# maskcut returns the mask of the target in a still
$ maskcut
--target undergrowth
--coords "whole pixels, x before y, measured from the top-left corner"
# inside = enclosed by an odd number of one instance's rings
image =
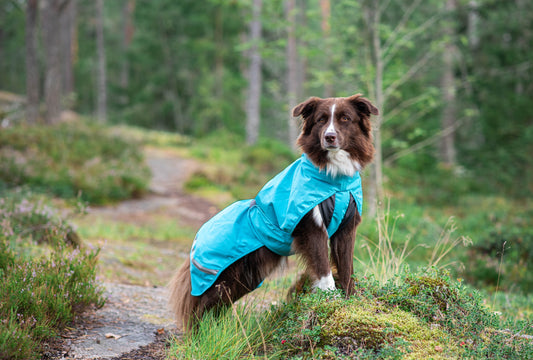
[[[482,359],[486,358],[503,359],[528,359],[533,352],[533,340],[522,335],[533,334],[532,321],[510,324],[503,321],[483,304],[483,297],[475,290],[461,282],[451,279],[448,273],[434,269],[414,273],[405,271],[383,284],[372,277],[357,278],[356,294],[346,299],[341,291],[331,292],[318,291],[299,295],[295,300],[271,307],[270,311],[259,311],[257,307],[235,305],[220,314],[209,313],[200,323],[198,331],[175,341],[168,354],[169,358],[176,359],[200,358],[204,359],[227,358],[306,359]]]
[[[96,204],[100,204],[138,196],[146,190],[149,178],[149,170],[143,162],[143,155],[139,144],[112,132],[108,128],[81,121],[45,126],[31,126],[19,125],[3,129],[0,133],[0,188],[12,188],[22,185],[30,186],[34,191],[38,189],[65,198],[80,196],[83,200]]]
[[[72,320],[75,314],[91,306],[103,306],[102,291],[97,284],[95,267],[99,250],[86,248],[81,245],[73,229],[52,206],[41,198],[37,199],[30,194],[4,193],[0,201],[0,275],[3,284],[0,288],[0,359],[39,359],[43,343],[55,337],[62,328]]]
[[[357,358],[371,359],[398,358],[404,359],[495,358],[528,359],[533,350],[533,341],[516,334],[533,334],[532,322],[522,322],[510,328],[483,304],[483,298],[478,292],[458,281],[451,280],[447,273],[432,269],[419,273],[403,272],[398,279],[392,279],[383,285],[371,277],[357,279],[357,294],[348,299],[326,293],[320,293],[303,295],[296,301],[274,310],[271,325],[277,327],[269,343],[274,352],[282,352],[282,357],[318,359]]]
[[[262,186],[280,170],[287,166],[298,157],[288,146],[272,139],[260,139],[256,145],[250,146],[242,144],[242,139],[233,134],[222,131],[193,143],[190,151],[191,155],[203,161],[204,165],[192,175],[184,187],[190,192],[207,196],[211,195],[210,200],[218,202],[214,194],[224,193],[228,194],[219,205],[223,207],[236,200],[254,197]]]

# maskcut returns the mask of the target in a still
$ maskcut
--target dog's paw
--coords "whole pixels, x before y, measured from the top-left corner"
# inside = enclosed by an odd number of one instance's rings
[[[334,279],[331,272],[326,276],[324,276],[313,283],[313,288],[317,288],[324,291],[332,291],[336,290],[335,283]]]

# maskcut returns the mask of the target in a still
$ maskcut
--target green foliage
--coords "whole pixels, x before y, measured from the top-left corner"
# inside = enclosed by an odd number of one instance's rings
[[[434,240],[439,238],[440,226],[452,215],[458,232],[472,240],[473,246],[466,252],[454,249],[450,255],[455,260],[468,266],[460,275],[474,285],[529,293],[533,288],[530,267],[533,240],[531,232],[530,219],[533,214],[527,195],[522,199],[515,199],[510,196],[487,195],[480,187],[476,179],[466,170],[444,168],[436,163],[422,157],[413,155],[400,159],[398,167],[385,169],[389,178],[388,187],[393,196],[391,206],[401,218],[396,223],[396,239],[391,239],[397,246],[408,239],[413,247],[424,244],[432,247]],[[359,232],[372,240],[377,238],[375,224],[364,220]],[[424,255],[424,250],[420,248],[414,251],[410,264],[416,264]]]
[[[469,279],[475,281],[481,285],[487,285],[501,289],[510,290],[516,286],[525,293],[530,293],[533,289],[533,272],[531,266],[533,263],[533,229],[529,226],[520,226],[514,224],[511,226],[505,226],[499,229],[490,231],[487,237],[479,239],[478,244],[468,253],[475,265],[473,268],[473,272],[469,275]],[[530,210],[524,214],[524,219],[530,219],[533,215],[533,211]]]
[[[169,351],[170,358],[249,358],[262,357],[270,359],[343,359],[347,358],[374,359],[416,359],[427,358],[438,359],[461,358],[476,359],[487,358],[527,359],[533,349],[531,339],[521,336],[533,334],[533,324],[531,320],[511,322],[503,320],[487,308],[483,296],[472,288],[459,281],[452,280],[448,273],[430,269],[420,273],[403,272],[383,285],[372,277],[357,277],[356,295],[346,299],[340,291],[301,294],[291,302],[272,307],[269,311],[259,313],[255,306],[236,305],[218,314],[209,313],[199,324],[199,330],[180,339],[175,339]]]
[[[57,214],[56,210],[51,207],[46,203],[44,198],[32,198],[24,197],[25,192],[2,192],[3,197],[0,200],[0,206],[3,210],[0,214],[0,223],[5,234],[11,235],[20,234],[30,242],[41,244],[43,243],[58,246],[65,243],[72,246],[79,246],[81,243],[79,237],[71,225],[66,222]]]
[[[473,4],[460,0],[454,13],[447,12],[442,1],[413,2],[406,0],[395,0],[380,8],[379,37],[384,68],[383,83],[386,92],[382,126],[384,158],[391,158],[426,141],[414,157],[420,157],[422,163],[438,162],[438,151],[434,145],[439,141],[441,111],[447,105],[439,85],[443,73],[442,56],[446,43],[458,47],[454,57],[457,88],[457,138],[458,164],[465,167],[473,180],[466,185],[470,189],[504,192],[516,196],[531,195],[533,133],[530,126],[533,71],[529,61],[532,57],[532,33],[526,30],[533,15],[533,4],[527,0],[516,4],[503,1],[481,0]],[[251,1],[209,1],[205,2],[160,0],[156,2],[144,1],[136,3],[132,21],[134,30],[130,43],[124,44],[124,1],[106,2],[104,14],[110,119],[114,122],[126,123],[202,136],[223,129],[242,136],[245,128],[244,102],[247,82],[244,76],[250,44],[245,37],[251,6]],[[331,92],[338,97],[360,91],[375,99],[376,56],[372,35],[372,1],[332,1],[328,26],[318,0],[297,3],[295,21],[289,22],[281,0],[263,3],[261,52],[263,63],[263,95],[261,101],[262,135],[287,141],[287,41],[287,28],[294,25],[301,70],[299,98]],[[24,40],[24,2],[6,1],[0,5],[0,54],[9,54],[0,65],[0,82],[5,90],[23,94],[25,81]],[[74,110],[87,114],[94,113],[96,52],[94,37],[94,1],[78,4],[74,65],[76,84]],[[446,201],[446,187],[434,195],[440,201]],[[423,176],[431,171],[422,169],[417,172]],[[456,34],[447,34],[444,27],[452,29]],[[450,181],[449,184],[460,184],[464,181]]]
[[[416,173],[426,179],[424,190],[435,184],[441,185],[433,195],[429,189],[425,194],[445,203],[448,191],[460,187],[488,192],[501,192],[519,197],[531,196],[533,132],[530,125],[533,69],[530,65],[532,34],[526,30],[533,15],[533,3],[525,1],[515,4],[503,1],[481,0],[473,4],[460,0],[454,13],[447,12],[442,1],[413,2],[404,0],[394,0],[381,7],[379,34],[384,71],[383,82],[386,93],[382,125],[384,159],[394,159],[398,153],[426,143],[417,153],[409,155],[408,166],[418,163]],[[242,136],[245,128],[244,100],[247,83],[244,73],[250,44],[245,37],[251,6],[251,1],[209,1],[205,2],[160,0],[156,2],[145,1],[136,3],[132,21],[134,32],[130,43],[124,45],[124,1],[105,2],[105,30],[110,120],[125,123],[201,136],[224,129]],[[287,48],[287,26],[294,25],[301,70],[299,98],[325,94],[329,88],[334,96],[345,96],[359,90],[374,99],[376,68],[371,30],[373,1],[337,1],[331,3],[331,15],[328,27],[318,0],[297,3],[295,21],[289,23],[281,0],[263,3],[261,52],[263,63],[263,95],[261,101],[262,135],[287,141]],[[442,74],[442,53],[447,42],[457,47],[455,69],[457,87],[457,139],[458,165],[463,166],[469,176],[458,181],[438,182],[439,175],[450,176],[450,171],[433,170],[439,158],[435,143],[439,142],[441,112],[446,103],[439,85]],[[23,94],[25,81],[24,40],[24,3],[8,1],[0,4],[0,22],[2,26],[0,54],[9,54],[0,65],[0,82],[5,90]],[[94,112],[96,52],[94,37],[94,2],[85,2],[78,5],[76,53],[74,67],[76,83],[74,110],[87,114]],[[446,34],[444,26],[454,30],[455,35]]]
[[[509,3],[489,0],[479,2],[479,13],[488,26],[480,26],[478,30],[479,43],[473,52],[463,47],[469,46],[468,42],[461,43],[469,76],[470,88],[475,91],[465,91],[465,102],[470,110],[465,125],[461,130],[459,145],[463,155],[462,162],[475,174],[480,186],[492,193],[494,189],[521,198],[533,195],[532,180],[533,159],[529,155],[533,149],[533,133],[531,125],[533,109],[530,105],[533,92],[533,87],[529,86],[533,79],[533,67],[526,65],[533,49],[528,45],[533,42],[533,33],[522,30],[533,16],[533,3],[529,2],[520,3],[515,6]],[[512,16],[516,21],[507,21]]]
[[[402,273],[398,279],[390,281],[383,285],[371,278],[357,279],[357,295],[345,300],[340,294],[318,292],[301,296],[298,300],[281,306],[274,311],[271,324],[276,329],[267,343],[282,358],[310,358],[331,359],[350,358],[381,359],[388,358],[409,359],[432,358],[436,359],[459,358],[483,358],[493,352],[494,358],[526,359],[533,347],[530,340],[514,336],[509,332],[533,331],[525,326],[504,330],[508,324],[503,323],[483,305],[482,297],[478,293],[459,282],[452,281],[446,273],[432,271],[418,274]]]
[[[138,145],[139,144],[161,148],[179,148],[186,147],[191,145],[191,138],[181,134],[158,130],[154,130],[138,127],[131,125],[116,125],[110,128],[111,133],[121,138],[126,139],[131,143]]]
[[[0,133],[0,183],[4,183],[4,187],[13,187],[25,184],[35,188],[40,188],[58,196],[68,198],[79,196],[86,201],[99,204],[140,195],[146,189],[149,177],[149,170],[143,163],[143,158],[139,145],[109,133],[109,128],[95,126],[84,122],[77,122],[52,126],[17,126],[4,129]]]
[[[0,339],[0,359],[39,359],[42,342],[56,336],[61,329],[72,320],[75,314],[93,305],[99,306],[103,305],[102,292],[96,281],[96,263],[99,250],[73,247],[71,241],[73,229],[60,218],[52,207],[20,196],[0,199],[0,273],[3,285],[0,289]],[[35,246],[35,241],[46,241],[47,245]]]
[[[136,3],[133,19],[135,34],[127,51],[114,51],[122,48],[122,2],[105,3],[106,16],[110,21],[106,22],[106,36],[110,90],[109,96],[112,121],[152,128],[176,130],[181,133],[202,135],[222,127],[243,135],[244,115],[241,105],[241,94],[246,85],[240,66],[241,54],[236,48],[246,24],[241,20],[244,6],[237,2],[227,2],[209,1],[201,3],[189,0],[177,2],[169,0]],[[80,43],[80,57],[87,60],[78,67],[83,78],[89,77],[94,63],[94,42],[86,41]],[[85,36],[90,36],[94,30],[92,4],[85,4],[81,10],[81,30]],[[83,86],[79,106],[87,111],[91,109],[94,103],[91,98],[93,90],[90,86]],[[129,83],[126,89],[121,83],[120,72],[125,61],[129,63]]]
[[[412,234],[407,235],[405,239],[399,242],[395,234],[398,223],[405,218],[404,214],[391,215],[390,207],[385,211],[379,209],[376,218],[377,233],[366,233],[365,237],[359,240],[362,251],[356,251],[355,258],[360,265],[355,267],[365,274],[371,274],[382,284],[396,277],[411,265],[419,265],[438,268],[446,268],[458,261],[453,256],[459,245],[467,246],[472,244],[468,237],[454,235],[456,228],[452,218],[448,220],[437,237],[435,233],[436,240],[432,240],[430,235],[425,236],[428,243],[421,243],[411,244]],[[418,250],[418,259],[411,256]]]
[[[455,169],[442,166],[435,158],[428,154],[422,154],[416,155],[412,154],[398,160],[397,166],[385,168],[385,172],[394,180],[390,182],[390,189],[394,192],[402,192],[402,197],[411,202],[429,204],[432,206],[452,206],[458,204],[462,195],[478,190],[475,180],[467,173],[462,169]]]
[[[23,5],[17,2],[6,1],[0,4],[0,22],[2,25],[2,42],[0,46],[0,52],[7,55],[0,65],[0,90],[7,90],[21,94],[25,92],[25,82],[22,77],[25,73],[24,65],[25,63],[25,47],[21,46],[25,40],[25,32],[20,30],[25,29],[25,13]]]

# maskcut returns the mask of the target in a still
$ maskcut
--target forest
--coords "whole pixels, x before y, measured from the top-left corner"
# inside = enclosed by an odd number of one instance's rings
[[[380,251],[399,248],[398,271],[408,284],[411,278],[399,269],[408,264],[411,271],[428,263],[437,269],[436,282],[443,280],[436,248],[442,245],[438,239],[447,239],[449,250],[439,250],[451,258],[450,276],[482,291],[479,301],[510,310],[504,319],[513,323],[512,330],[532,335],[533,291],[533,155],[533,2],[526,0],[180,0],[0,0],[0,274],[7,273],[18,261],[48,254],[43,250],[30,250],[23,239],[55,248],[47,263],[55,264],[68,250],[62,242],[77,246],[85,240],[97,244],[96,238],[116,236],[98,233],[80,219],[79,232],[55,215],[46,215],[48,206],[71,209],[112,204],[149,194],[150,173],[145,148],[164,147],[204,165],[204,169],[194,171],[184,186],[186,192],[213,202],[219,208],[239,198],[253,197],[264,182],[298,156],[295,143],[301,124],[290,114],[293,107],[311,96],[334,97],[361,93],[376,105],[381,113],[372,119],[375,155],[372,165],[364,171],[366,222],[360,231],[367,244],[357,269],[372,272],[381,286],[393,278],[391,270],[380,280],[375,260]],[[69,310],[103,303],[95,278],[98,251],[69,255],[84,286],[70,289]],[[22,324],[50,316],[46,313],[9,320],[9,328],[21,332],[15,340],[0,331],[0,360],[15,355],[10,346],[26,336],[40,343],[59,332],[74,316],[65,310],[64,318],[57,316],[56,330],[39,330]],[[495,349],[471,345],[465,354],[481,358]],[[17,314],[18,305],[0,305],[0,314]],[[368,350],[378,358],[385,357],[389,345]],[[41,345],[28,345],[26,356],[37,356]],[[384,290],[367,283],[372,299]],[[263,338],[261,346],[288,354]],[[390,246],[370,248],[385,236]],[[8,304],[9,292],[3,292],[0,301]],[[289,310],[284,309],[277,314],[286,320]],[[210,356],[187,353],[191,359]],[[402,302],[396,298],[387,300],[395,306]],[[466,249],[453,237],[471,245]],[[288,353],[297,358],[296,346]],[[428,286],[420,276],[418,286]],[[29,216],[19,214],[31,208]],[[27,279],[23,273],[13,279]],[[180,228],[176,237],[185,237]]]

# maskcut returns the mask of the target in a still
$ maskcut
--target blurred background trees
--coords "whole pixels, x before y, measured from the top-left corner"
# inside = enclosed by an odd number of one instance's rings
[[[291,107],[309,96],[347,96],[360,91],[377,104],[381,111],[374,124],[378,154],[372,178],[374,196],[382,197],[382,161],[391,167],[395,164],[422,173],[446,168],[454,177],[468,172],[474,178],[473,189],[501,190],[521,196],[532,192],[533,114],[533,3],[525,0],[381,0],[377,1],[277,0],[268,1],[248,0],[171,1],[125,0],[102,1],[50,0],[1,0],[0,5],[0,91],[26,95],[26,121],[52,123],[60,119],[62,110],[69,109],[110,121],[173,131],[197,137],[225,128],[254,144],[258,136],[276,138],[292,145],[298,124],[288,116]],[[15,112],[3,111],[0,121],[17,121]]]

